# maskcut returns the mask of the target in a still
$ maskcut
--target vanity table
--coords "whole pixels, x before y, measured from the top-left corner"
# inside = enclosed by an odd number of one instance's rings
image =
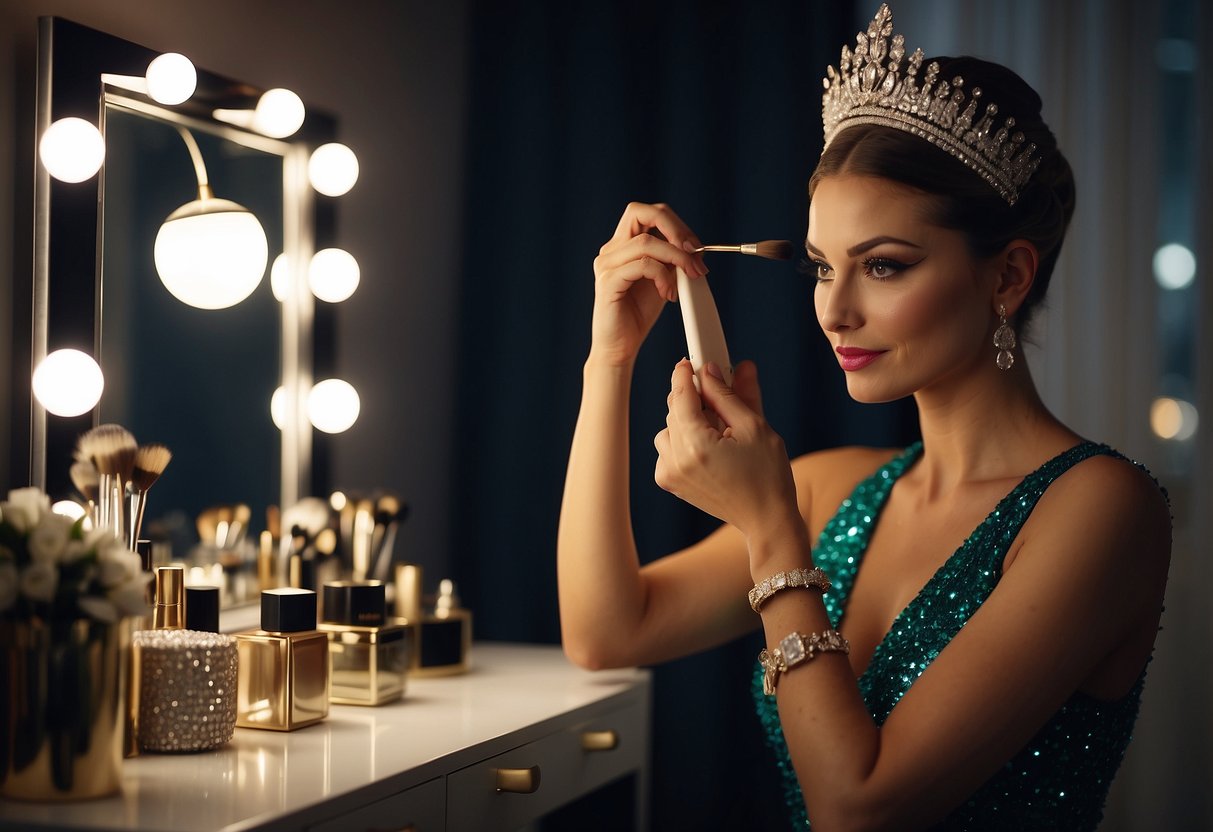
[[[647,671],[632,669],[591,673],[572,666],[557,646],[476,643],[472,652],[472,671],[460,676],[408,680],[404,701],[376,708],[334,705],[326,721],[290,734],[239,728],[230,744],[216,752],[185,755],[146,754],[123,762],[123,793],[112,798],[76,803],[42,804],[0,801],[0,830],[74,829],[185,832],[192,830],[308,830],[312,832],[352,832],[356,830],[513,830],[621,778],[633,774],[635,829],[646,829],[649,745],[650,681]]]

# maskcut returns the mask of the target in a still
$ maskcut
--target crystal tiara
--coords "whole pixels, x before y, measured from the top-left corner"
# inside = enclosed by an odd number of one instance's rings
[[[903,35],[892,36],[892,14],[887,4],[882,4],[866,31],[858,33],[854,52],[843,46],[837,72],[830,66],[823,81],[823,120],[825,147],[843,130],[854,125],[873,124],[896,128],[921,137],[949,153],[986,180],[1011,206],[1040,163],[1034,142],[1025,144],[1023,132],[1014,131],[1015,119],[1009,116],[995,131],[998,106],[989,102],[977,119],[982,93],[976,86],[966,95],[963,78],[958,76],[950,81],[938,79],[940,67],[936,61],[928,65],[920,84],[917,75],[925,55],[919,48],[906,61]]]

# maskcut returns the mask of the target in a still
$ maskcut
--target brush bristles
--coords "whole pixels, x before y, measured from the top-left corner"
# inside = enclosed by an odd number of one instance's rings
[[[99,495],[99,473],[91,461],[77,461],[70,466],[70,476],[75,487],[82,497],[87,501],[96,503]]]
[[[94,428],[81,437],[82,443],[81,447],[92,452],[91,458],[99,473],[103,475],[114,475],[124,479],[130,479],[138,446],[134,437],[129,431],[116,424],[106,424]]]
[[[161,444],[149,444],[138,448],[135,454],[133,474],[131,479],[133,487],[139,491],[147,490],[163,473],[172,457],[171,451],[165,446]]]
[[[794,255],[794,246],[790,241],[784,240],[769,240],[755,244],[755,254],[764,258],[778,260],[790,260]]]

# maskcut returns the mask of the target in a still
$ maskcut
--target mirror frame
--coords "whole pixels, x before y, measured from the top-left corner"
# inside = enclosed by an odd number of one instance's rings
[[[328,304],[316,304],[307,286],[305,265],[314,251],[329,245],[336,225],[334,200],[316,196],[308,183],[307,164],[312,149],[336,138],[336,119],[309,107],[303,127],[288,139],[273,139],[214,120],[214,109],[252,109],[264,90],[199,68],[196,93],[183,104],[168,108],[141,94],[102,83],[101,73],[141,77],[159,52],[59,17],[39,18],[35,135],[40,137],[53,121],[73,115],[98,125],[104,136],[107,105],[111,104],[194,129],[202,130],[283,156],[283,246],[294,276],[294,290],[281,304],[281,380],[290,395],[281,441],[280,506],[290,506],[303,496],[325,491],[327,450],[322,436],[315,435],[306,417],[306,399],[314,378],[330,375],[334,354],[332,314]],[[71,347],[101,359],[104,343],[100,324],[104,297],[102,235],[105,165],[94,178],[78,183],[57,182],[35,159],[33,280],[30,373],[50,351]],[[72,493],[69,468],[77,436],[99,423],[100,405],[80,417],[51,416],[29,393],[30,483],[57,499]]]

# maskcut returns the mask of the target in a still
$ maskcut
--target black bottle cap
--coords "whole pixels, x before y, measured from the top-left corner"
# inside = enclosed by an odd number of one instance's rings
[[[323,615],[325,622],[345,625],[366,626],[380,626],[384,624],[386,616],[386,588],[384,583],[379,581],[337,581],[324,584]]]
[[[316,626],[316,593],[311,590],[292,588],[280,588],[263,591],[261,595],[261,629],[270,632],[297,632],[314,630]]]
[[[185,629],[199,631],[217,633],[219,629],[220,595],[218,586],[186,586],[185,591]]]

